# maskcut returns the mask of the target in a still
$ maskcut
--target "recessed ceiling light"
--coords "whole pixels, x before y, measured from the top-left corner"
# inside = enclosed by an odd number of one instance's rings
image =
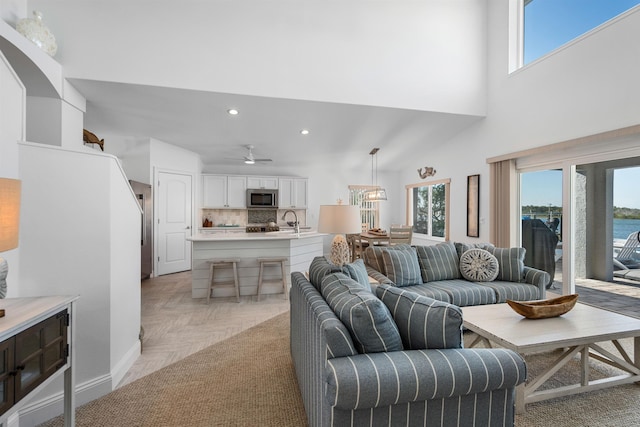
[[[311,132],[307,129],[303,129],[299,132],[303,135],[307,135]]]
[[[228,112],[228,114],[233,115],[238,115],[239,113],[240,112],[236,109],[229,109]]]

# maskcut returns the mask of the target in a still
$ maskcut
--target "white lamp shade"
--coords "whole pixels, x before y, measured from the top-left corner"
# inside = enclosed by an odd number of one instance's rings
[[[0,178],[0,252],[16,248],[18,245],[19,228],[20,206],[20,195],[21,183],[19,180],[4,178]]]
[[[362,229],[362,221],[359,206],[351,205],[320,205],[318,231],[322,233],[335,234],[351,234],[360,233]]]

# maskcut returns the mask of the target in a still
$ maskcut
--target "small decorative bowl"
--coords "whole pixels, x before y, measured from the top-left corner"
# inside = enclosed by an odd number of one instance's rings
[[[514,311],[528,319],[538,319],[555,317],[560,316],[570,311],[575,305],[578,299],[578,294],[572,294],[550,299],[531,301],[520,301],[506,300],[507,303]]]

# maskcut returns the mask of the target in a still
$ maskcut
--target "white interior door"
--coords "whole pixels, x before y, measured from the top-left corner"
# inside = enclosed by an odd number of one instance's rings
[[[161,275],[184,271],[191,269],[191,242],[186,240],[192,233],[192,175],[166,172],[159,172],[157,182],[158,212],[156,221],[158,226],[158,244],[157,273]]]

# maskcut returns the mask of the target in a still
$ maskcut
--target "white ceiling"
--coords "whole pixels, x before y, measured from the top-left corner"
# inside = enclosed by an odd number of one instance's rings
[[[152,138],[198,153],[201,157],[206,171],[228,172],[236,165],[242,165],[242,158],[246,153],[245,145],[254,145],[255,158],[272,158],[271,168],[303,167],[311,163],[325,162],[329,167],[358,168],[371,164],[370,149],[379,147],[378,168],[391,171],[405,168],[414,151],[428,152],[429,147],[443,142],[480,118],[473,116],[322,102],[261,97],[76,79],[69,80],[86,98],[87,104],[84,127],[109,142],[109,136]],[[237,108],[241,113],[233,117],[226,112],[230,108]],[[305,136],[299,134],[304,127],[311,133]]]

